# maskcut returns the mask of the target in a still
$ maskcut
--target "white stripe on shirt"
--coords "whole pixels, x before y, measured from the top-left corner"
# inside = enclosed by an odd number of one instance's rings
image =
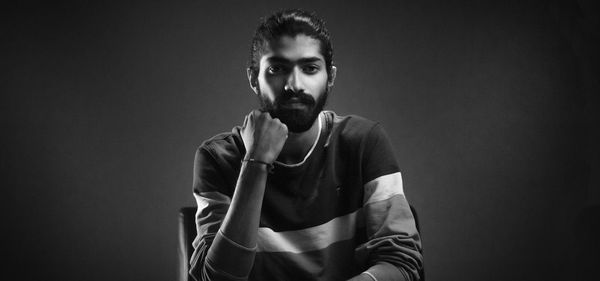
[[[397,172],[392,174],[384,175],[372,180],[365,184],[364,189],[365,189],[363,203],[365,205],[371,203],[380,201],[388,199],[395,195],[403,194],[403,187],[401,173]]]
[[[326,223],[316,226],[299,230],[276,232],[269,228],[265,227],[260,227],[258,231],[258,252],[283,252],[300,253],[315,250],[323,249],[336,242],[342,241],[350,239],[354,236],[356,229],[356,220],[360,209],[347,215],[335,218]]]

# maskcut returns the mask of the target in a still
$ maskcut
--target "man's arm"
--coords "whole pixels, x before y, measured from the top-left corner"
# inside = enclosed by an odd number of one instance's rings
[[[252,268],[255,255],[257,235],[260,219],[261,207],[267,179],[267,165],[253,161],[243,161],[234,193],[229,204],[221,204],[220,210],[210,212],[211,204],[228,200],[217,200],[221,196],[211,193],[195,193],[198,203],[197,225],[199,230],[207,230],[212,225],[212,232],[205,231],[203,241],[198,244],[192,258],[192,268],[189,273],[198,280],[246,280]],[[287,137],[287,127],[278,120],[271,118],[268,114],[254,111],[247,116],[242,129],[242,136],[246,150],[245,160],[252,159],[271,164],[277,158]],[[205,160],[209,153],[199,153],[196,158],[195,166],[216,164]],[[207,171],[202,167],[196,167],[198,182],[194,184],[202,185],[205,175],[201,175],[202,171]],[[222,222],[217,218],[212,221],[206,218],[226,211]],[[221,224],[215,234],[215,226]],[[200,186],[194,190],[203,190]]]
[[[267,170],[265,165],[244,162],[241,168],[235,191],[220,227],[214,235],[212,242],[207,251],[202,264],[196,264],[196,268],[192,268],[192,275],[198,280],[246,280],[254,261],[257,231],[259,222],[263,196],[265,187]]]

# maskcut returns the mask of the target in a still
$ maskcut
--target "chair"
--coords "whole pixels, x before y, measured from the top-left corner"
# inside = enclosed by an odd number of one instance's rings
[[[179,243],[178,252],[178,256],[179,270],[178,268],[179,281],[184,281],[193,280],[189,274],[189,260],[194,250],[192,244],[197,234],[196,230],[195,219],[196,207],[184,207],[179,210],[178,236]]]
[[[192,243],[196,236],[195,215],[197,207],[184,207],[179,210],[179,230],[178,228],[179,236],[178,258],[179,266],[179,281],[189,281],[193,280],[189,274],[189,260],[194,250],[192,244]],[[417,229],[420,233],[420,227],[416,209],[411,205],[410,207],[414,218]],[[420,271],[421,281],[424,281],[424,272]]]

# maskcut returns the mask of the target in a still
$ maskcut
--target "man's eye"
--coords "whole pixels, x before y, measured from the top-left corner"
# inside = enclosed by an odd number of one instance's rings
[[[303,71],[306,73],[312,74],[317,72],[319,71],[319,67],[315,65],[308,65],[303,67]]]
[[[268,68],[268,72],[271,74],[277,74],[282,72],[283,71],[283,67],[279,66],[271,66]]]

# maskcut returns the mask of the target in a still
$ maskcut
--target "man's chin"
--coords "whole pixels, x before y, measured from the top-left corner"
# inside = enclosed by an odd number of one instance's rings
[[[290,132],[297,133],[301,133],[306,131],[310,129],[318,116],[318,112],[316,113],[311,111],[306,113],[306,110],[286,110],[285,112],[281,112],[277,114],[282,123],[286,124]]]

